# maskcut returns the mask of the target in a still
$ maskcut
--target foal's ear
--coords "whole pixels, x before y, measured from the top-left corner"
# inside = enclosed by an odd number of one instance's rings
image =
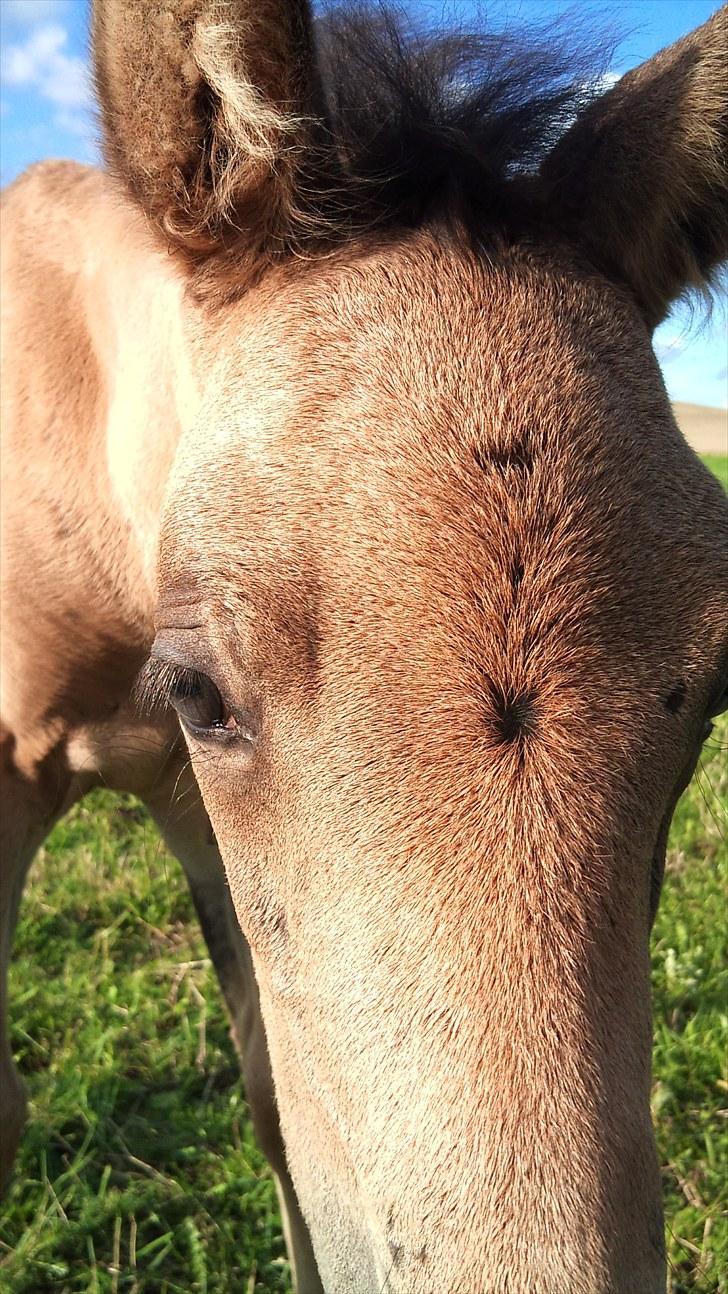
[[[245,231],[258,243],[279,239],[295,205],[298,172],[319,107],[308,0],[94,0],[93,44],[97,84],[103,119],[107,160],[143,209],[169,240],[199,256],[214,251]]]
[[[546,160],[542,172],[549,204],[563,226],[587,247],[592,257],[611,275],[629,283],[651,327],[663,318],[672,300],[687,289],[708,287],[717,266],[728,254],[728,6],[723,6],[708,22],[628,74],[584,111]]]

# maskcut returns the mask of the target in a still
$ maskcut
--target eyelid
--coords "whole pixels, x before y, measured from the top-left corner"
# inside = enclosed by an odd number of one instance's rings
[[[193,674],[201,672],[193,666],[185,666],[176,661],[164,657],[153,652],[143,666],[135,682],[132,695],[135,705],[143,714],[152,714],[170,706],[175,689]]]
[[[139,675],[135,689],[135,700],[142,712],[151,713],[164,709],[177,709],[175,692],[196,678],[208,679],[206,675],[193,666],[187,666],[152,655]],[[202,742],[216,741],[229,742],[239,739],[252,742],[255,735],[248,729],[241,729],[237,723],[229,728],[221,724],[210,726],[193,723],[186,714],[178,713],[178,721],[181,727],[192,739]],[[216,684],[209,680],[217,690]]]
[[[257,741],[260,730],[260,714],[258,705],[243,710],[225,700],[225,689],[218,686],[211,669],[195,662],[182,664],[166,645],[155,642],[150,656],[138,675],[132,694],[134,703],[142,713],[151,714],[164,709],[174,709],[174,691],[195,675],[207,678],[218,689],[223,705],[235,721],[235,728],[215,727],[211,728],[199,727],[179,716],[180,725],[188,735],[197,741],[236,741],[251,748]]]
[[[136,680],[133,695],[148,707],[151,701],[153,709],[169,703],[171,691],[175,684],[182,682],[185,676],[195,672],[206,675],[217,685],[217,673],[216,662],[204,634],[200,634],[196,625],[166,626],[158,630],[150,649],[150,653]]]

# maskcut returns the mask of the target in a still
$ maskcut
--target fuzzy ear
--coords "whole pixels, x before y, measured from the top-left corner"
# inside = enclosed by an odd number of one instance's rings
[[[651,327],[663,318],[671,302],[687,289],[708,287],[718,265],[728,254],[728,6],[723,6],[710,20],[627,75],[584,110],[547,159],[542,169],[548,203],[562,227],[586,246],[592,258],[612,276],[626,282],[634,292]]]
[[[106,157],[112,169],[124,180],[133,197],[170,241],[201,257],[250,229],[258,242],[279,238],[297,198],[297,176],[319,106],[308,0],[94,0],[93,56],[104,127]]]

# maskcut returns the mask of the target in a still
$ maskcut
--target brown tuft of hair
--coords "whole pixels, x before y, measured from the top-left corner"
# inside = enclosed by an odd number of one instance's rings
[[[318,115],[319,101],[312,48],[309,7],[305,0],[169,0],[163,5],[141,0],[95,0],[93,30],[95,74],[104,127],[106,161],[168,241],[198,260],[241,242],[241,235],[261,249],[282,240],[297,207],[300,162]]]
[[[220,295],[223,278],[235,296],[267,265],[286,256],[316,256],[372,230],[407,229],[438,222],[480,246],[515,240],[569,239],[595,268],[627,286],[652,325],[685,287],[705,288],[728,247],[728,167],[725,159],[728,98],[723,74],[728,8],[602,93],[612,42],[567,40],[563,26],[519,33],[435,32],[382,4],[355,3],[330,7],[313,23],[306,0],[168,0],[163,8],[140,0],[96,0],[94,45],[108,161],[165,236],[203,268],[196,281],[197,293]]]
[[[606,274],[622,279],[632,289],[651,327],[663,318],[671,301],[687,288],[703,292],[712,287],[715,270],[728,253],[728,5],[724,5],[705,24],[632,71],[582,113],[545,164],[542,175],[546,198],[566,233],[576,238]]]

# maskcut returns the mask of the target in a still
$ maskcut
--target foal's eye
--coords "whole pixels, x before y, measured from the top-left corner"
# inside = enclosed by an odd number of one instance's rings
[[[196,670],[187,670],[177,674],[170,688],[169,699],[184,726],[193,733],[200,734],[215,732],[221,735],[232,735],[237,727],[236,721],[224,705],[218,689],[210,678]]]

